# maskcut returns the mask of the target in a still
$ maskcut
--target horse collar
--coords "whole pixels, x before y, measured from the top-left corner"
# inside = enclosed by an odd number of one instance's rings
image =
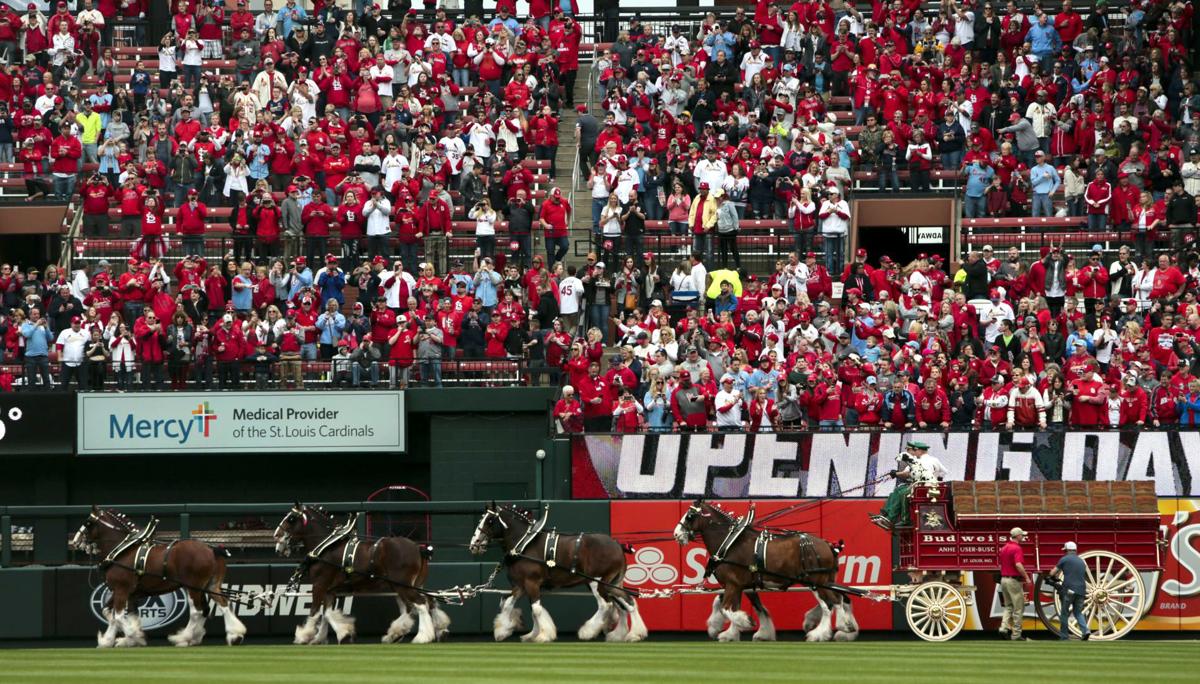
[[[731,527],[726,537],[719,546],[716,552],[713,556],[713,560],[721,561],[732,545],[739,537],[753,522],[755,515],[753,509],[745,516],[738,519]]]
[[[359,514],[355,513],[340,527],[335,528],[327,537],[317,544],[314,548],[307,556],[312,559],[317,559],[332,547],[355,534]]]
[[[158,523],[158,519],[152,518],[144,530],[140,530],[136,527],[131,530],[122,541],[118,543],[102,562],[102,565],[110,565],[131,548],[147,542],[155,533]]]
[[[534,539],[541,533],[548,521],[549,510],[547,506],[542,517],[531,525],[510,551],[508,555],[515,556],[520,556]]]

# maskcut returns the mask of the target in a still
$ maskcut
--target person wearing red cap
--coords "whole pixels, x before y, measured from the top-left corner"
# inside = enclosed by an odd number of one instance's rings
[[[1046,429],[1046,404],[1043,396],[1034,385],[1031,376],[1027,374],[1022,374],[1009,394],[1006,426],[1007,430],[1020,429]]]
[[[177,229],[180,234],[184,253],[189,255],[202,253],[206,223],[208,216],[208,208],[198,200],[198,192],[194,187],[186,191],[186,201],[180,206],[176,220],[177,224]]]
[[[56,340],[55,345],[58,351],[58,360],[61,365],[59,390],[69,391],[72,378],[78,385],[80,390],[88,390],[87,375],[83,372],[84,354],[85,347],[90,339],[88,332],[82,329],[82,319],[78,316],[73,316],[70,321],[70,327],[63,329],[59,334]]]
[[[549,199],[542,204],[537,213],[539,225],[545,231],[544,235],[547,254],[547,263],[552,266],[560,262],[566,257],[569,247],[568,233],[573,209],[563,196],[560,188],[555,187],[551,190]],[[520,238],[514,237],[520,243]],[[523,246],[518,249],[519,254]]]
[[[1104,174],[1097,173],[1091,182],[1086,185],[1084,196],[1089,232],[1103,232],[1106,227],[1106,222],[1109,211],[1109,205],[1113,197],[1112,188]]]
[[[1070,424],[1079,427],[1094,427],[1107,426],[1109,422],[1107,418],[1109,390],[1098,370],[1098,363],[1093,358],[1088,365],[1088,371],[1069,383],[1072,404],[1070,412]]]
[[[302,208],[301,217],[305,238],[304,253],[308,261],[315,263],[320,259],[321,255],[328,251],[328,242],[331,224],[336,221],[336,213],[325,201],[324,193],[314,193],[312,200]]]

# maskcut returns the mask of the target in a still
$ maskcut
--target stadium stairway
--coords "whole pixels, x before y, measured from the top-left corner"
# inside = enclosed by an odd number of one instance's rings
[[[572,245],[565,259],[565,263],[580,266],[585,263],[584,257],[591,239],[591,202],[590,193],[586,185],[586,178],[581,176],[575,188],[570,236]],[[569,193],[573,170],[578,161],[579,149],[575,134],[575,128],[578,112],[572,108],[565,108],[560,119],[560,143],[557,154],[556,163],[559,180],[557,184]],[[575,86],[574,99],[576,103],[588,103],[588,80],[582,77],[577,79]],[[600,110],[593,106],[591,113],[595,114]],[[588,65],[588,75],[591,76],[590,65]],[[576,249],[576,243],[584,245]]]

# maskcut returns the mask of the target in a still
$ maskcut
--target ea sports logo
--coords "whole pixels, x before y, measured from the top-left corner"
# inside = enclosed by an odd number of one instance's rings
[[[661,585],[669,585],[675,582],[678,577],[677,569],[664,561],[664,554],[659,548],[648,546],[637,549],[634,555],[634,563],[627,568],[626,580],[630,585],[638,586],[650,582]]]
[[[11,422],[18,422],[23,416],[23,411],[18,407],[11,407],[7,413],[7,420]],[[7,426],[4,420],[0,420],[0,441],[5,437],[7,430]]]
[[[184,589],[179,589],[171,593],[147,597],[138,609],[143,629],[148,631],[167,626],[187,613],[187,598]],[[111,598],[111,591],[104,585],[100,585],[93,592],[90,599],[91,610],[97,619],[104,625],[109,624],[104,614]]]

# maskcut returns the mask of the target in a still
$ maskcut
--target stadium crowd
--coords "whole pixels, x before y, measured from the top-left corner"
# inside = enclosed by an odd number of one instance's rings
[[[21,163],[30,197],[81,198],[85,235],[129,237],[133,256],[126,265],[83,259],[77,270],[0,268],[5,361],[22,366],[25,387],[50,386],[50,362],[59,364],[59,387],[203,386],[301,385],[304,363],[326,360],[328,383],[407,385],[410,379],[440,385],[442,364],[464,358],[520,361],[552,383],[566,383],[556,414],[566,430],[896,426],[1190,424],[1200,403],[1200,384],[1193,384],[1200,261],[1177,227],[1195,224],[1200,175],[1196,85],[1189,68],[1194,30],[1191,4],[1158,1],[1131,7],[1122,26],[1110,26],[1103,2],[1084,19],[1066,0],[1059,9],[905,1],[833,8],[827,2],[767,3],[658,34],[633,18],[596,62],[599,107],[580,104],[575,136],[591,202],[594,249],[583,266],[566,265],[572,206],[557,187],[542,195],[526,160],[541,162],[554,177],[560,110],[573,105],[581,32],[569,3],[532,2],[523,21],[510,0],[485,19],[324,5],[306,9],[294,0],[258,13],[181,0],[150,69],[139,57],[126,79],[110,45],[113,16],[135,17],[143,6],[84,0],[81,9],[2,17],[21,34],[0,39],[0,52],[21,57],[0,78],[0,160]],[[1036,255],[985,249],[952,264],[924,255],[905,265],[860,249],[844,264],[854,178],[874,173],[881,189],[929,192],[934,173],[960,179],[966,216],[1085,214],[1090,229],[1117,232],[1129,246],[1077,260],[1057,246]],[[762,274],[716,269],[741,263],[737,240],[744,218],[786,221],[795,251]],[[657,225],[692,242],[686,259],[645,248],[647,231]],[[216,216],[226,216],[234,250],[218,258],[202,258]],[[464,217],[475,227],[474,259],[449,256],[456,219]],[[621,347],[602,369],[606,347]]]

